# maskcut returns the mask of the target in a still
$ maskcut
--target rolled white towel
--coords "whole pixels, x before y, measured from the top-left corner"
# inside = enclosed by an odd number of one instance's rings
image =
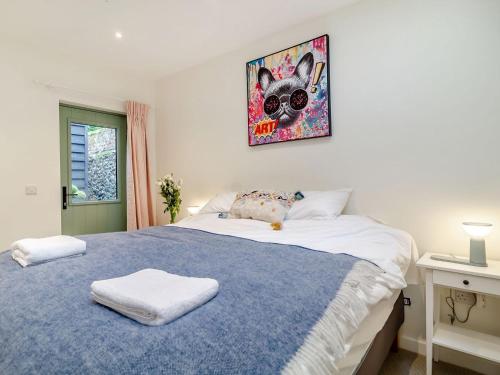
[[[168,323],[202,305],[214,297],[218,292],[218,283],[215,279],[187,277],[177,275],[154,269],[145,269],[129,275],[106,280],[94,281],[91,285],[91,295],[95,301],[145,325],[155,326]]]
[[[14,242],[11,247],[12,253],[12,258],[18,262],[23,267],[49,261],[60,258],[84,254],[86,250],[86,242],[82,240],[69,236],[63,235],[56,236],[38,239],[25,239]]]

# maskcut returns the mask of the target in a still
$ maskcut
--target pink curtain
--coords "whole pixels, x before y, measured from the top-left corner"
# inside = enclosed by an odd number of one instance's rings
[[[150,170],[147,131],[148,115],[149,109],[147,105],[131,101],[127,102],[127,229],[130,231],[154,225],[153,204],[151,189],[151,178]]]

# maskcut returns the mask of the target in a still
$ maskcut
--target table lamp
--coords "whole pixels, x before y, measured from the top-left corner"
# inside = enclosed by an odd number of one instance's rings
[[[470,237],[470,264],[477,266],[487,266],[486,257],[485,242],[484,238],[489,235],[492,229],[492,224],[488,223],[468,222],[464,222],[462,225],[464,230]]]
[[[188,206],[187,209],[190,216],[192,216],[198,214],[201,208],[200,206]]]
[[[440,256],[436,255],[431,257],[431,259],[463,264],[481,267],[487,267],[485,244],[484,238],[491,232],[493,225],[489,223],[473,222],[463,222],[462,226],[464,230],[470,237],[470,249],[469,260],[452,256]]]

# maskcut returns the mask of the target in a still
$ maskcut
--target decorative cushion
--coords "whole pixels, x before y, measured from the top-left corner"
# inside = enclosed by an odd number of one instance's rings
[[[265,221],[273,224],[273,229],[277,230],[281,230],[281,224],[290,208],[294,202],[295,198],[293,193],[281,192],[259,191],[254,191],[250,193],[239,193],[231,207],[230,214],[232,218],[252,219]]]

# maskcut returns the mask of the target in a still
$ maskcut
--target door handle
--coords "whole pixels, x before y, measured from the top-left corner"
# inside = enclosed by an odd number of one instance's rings
[[[62,208],[63,210],[67,209],[68,204],[67,199],[67,188],[68,187],[64,186],[62,188]]]
[[[79,194],[68,194],[67,192],[67,188],[68,187],[64,186],[62,188],[62,209],[64,209],[64,210],[68,208],[68,199],[66,199],[70,196],[76,196]]]

